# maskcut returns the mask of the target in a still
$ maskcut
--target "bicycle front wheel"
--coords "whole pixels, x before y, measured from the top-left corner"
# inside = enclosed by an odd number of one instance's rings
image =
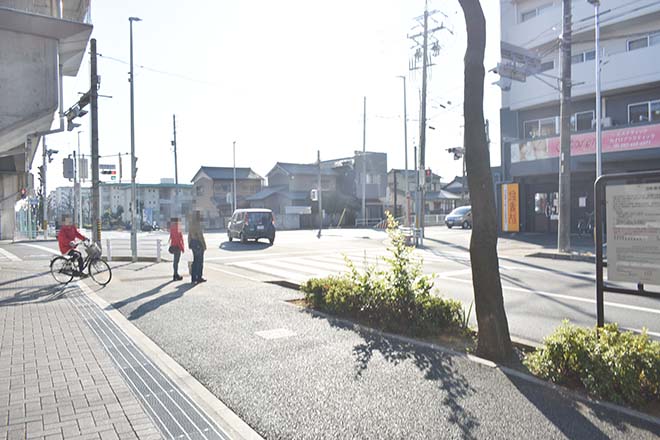
[[[73,278],[74,274],[74,270],[73,266],[71,262],[67,257],[60,256],[53,259],[50,264],[50,271],[52,275],[57,282],[62,284],[66,284],[70,282]]]
[[[92,279],[99,285],[104,286],[108,284],[112,278],[112,274],[110,266],[108,265],[106,261],[99,259],[95,259],[90,262],[89,267],[89,274]]]

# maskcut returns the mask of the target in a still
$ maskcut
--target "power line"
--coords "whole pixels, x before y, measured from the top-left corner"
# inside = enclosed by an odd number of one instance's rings
[[[219,85],[217,83],[201,80],[176,73],[158,69],[153,68],[142,65],[138,65],[134,67],[136,67],[148,71],[184,80],[203,84],[212,85]],[[101,54],[98,54],[99,57],[126,65],[130,64],[129,63],[121,59]]]

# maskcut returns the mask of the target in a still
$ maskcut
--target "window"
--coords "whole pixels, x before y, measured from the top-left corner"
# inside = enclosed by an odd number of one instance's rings
[[[651,121],[660,121],[660,100],[656,100],[654,101],[632,104],[628,106],[628,116],[630,124],[634,124],[643,123]]]
[[[546,71],[553,70],[554,68],[554,61],[552,60],[550,61],[542,62],[540,68],[540,72],[544,72]]]
[[[590,50],[592,51],[581,52],[571,56],[571,63],[574,64],[581,63],[587,61],[594,60],[595,58],[595,50]]]
[[[595,50],[591,50],[593,51],[588,51],[584,53],[584,57],[585,61],[595,60],[595,56],[596,54]]]
[[[656,101],[652,101],[650,104],[650,120],[653,121],[660,121],[660,100]]]
[[[548,118],[537,120],[526,121],[523,123],[524,137],[527,138],[531,138],[551,136],[557,134],[556,122],[556,118]]]
[[[522,12],[521,15],[520,21],[523,22],[527,21],[550,10],[553,6],[553,2],[549,2],[527,11]]]
[[[586,111],[584,112],[579,112],[575,114],[573,123],[573,127],[574,131],[584,131],[591,130],[592,126],[592,122],[594,118],[594,111]]]
[[[650,34],[649,39],[649,45],[656,45],[660,44],[660,32],[655,32],[657,33]]]
[[[571,64],[575,64],[584,62],[584,53],[578,53],[580,54],[572,55],[571,58]]]
[[[204,190],[203,186],[199,185],[201,186],[196,186],[196,195],[198,196],[202,196],[204,194]]]
[[[648,37],[646,36],[644,37],[632,40],[629,40],[627,44],[628,46],[628,51],[636,50],[639,49],[644,48],[648,46]]]

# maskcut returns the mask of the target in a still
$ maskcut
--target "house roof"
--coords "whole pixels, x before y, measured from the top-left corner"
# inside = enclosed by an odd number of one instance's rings
[[[425,200],[457,200],[461,198],[460,195],[447,191],[442,190],[440,191],[433,191],[425,192],[424,195]]]
[[[460,176],[456,176],[454,179],[443,187],[443,190],[455,193],[459,193],[462,192],[463,188],[463,178]],[[467,182],[465,182],[465,189],[468,190]]]
[[[264,200],[271,196],[275,194],[279,194],[291,200],[307,200],[309,197],[309,193],[304,191],[288,191],[286,186],[276,186],[274,187],[266,187],[261,191],[253,195],[246,198],[246,200],[251,201],[259,201]]]
[[[196,181],[201,174],[204,174],[213,180],[232,180],[234,175],[234,167],[216,167],[202,166],[195,175],[191,181]],[[262,180],[264,179],[250,168],[240,168],[236,167],[236,179],[245,180]]]
[[[277,170],[281,170],[288,175],[318,175],[318,165],[314,163],[315,164],[303,164],[291,163],[277,162],[276,164],[266,176],[270,176],[274,172]],[[337,174],[335,170],[331,168],[325,168],[321,167],[321,175],[332,176],[336,176]]]

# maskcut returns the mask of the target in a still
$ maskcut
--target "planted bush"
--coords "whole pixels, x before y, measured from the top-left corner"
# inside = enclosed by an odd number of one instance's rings
[[[620,403],[624,403],[636,406],[653,401],[660,401],[660,343],[650,340],[646,333],[638,334],[627,331],[621,332],[616,324],[606,324],[603,329],[577,327],[565,321],[554,333],[545,339],[542,347],[526,356],[524,363],[532,373],[559,384],[573,385],[579,383],[594,397]]]
[[[406,245],[404,236],[393,219],[388,214],[388,233],[391,243],[388,250],[391,254],[383,259],[386,269],[381,269],[375,265],[365,264],[365,271],[359,271],[353,262],[346,258],[348,272],[342,275],[310,279],[300,287],[311,306],[317,309],[366,321],[384,330],[418,336],[432,335],[444,330],[460,331],[466,319],[460,301],[440,298],[432,295],[433,284],[432,277],[423,274],[421,260],[413,257],[411,248]]]

